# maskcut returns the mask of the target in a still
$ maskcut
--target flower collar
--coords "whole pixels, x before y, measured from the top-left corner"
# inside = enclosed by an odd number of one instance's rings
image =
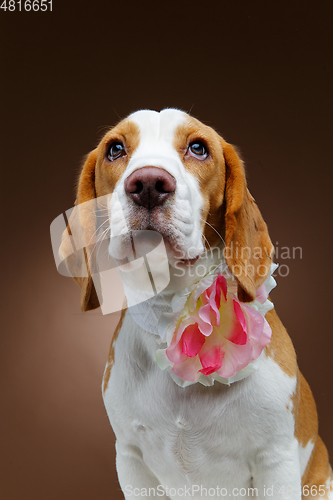
[[[172,312],[162,314],[158,323],[158,332],[165,346],[156,352],[157,363],[162,370],[167,370],[175,382],[183,388],[197,382],[207,386],[213,385],[215,380],[227,385],[247,377],[258,368],[258,360],[265,346],[270,342],[272,331],[264,315],[275,306],[268,300],[268,294],[277,285],[272,275],[278,266],[273,263],[266,281],[257,290],[255,301],[243,304],[237,297],[237,283],[224,262],[197,283],[174,295],[171,301]]]

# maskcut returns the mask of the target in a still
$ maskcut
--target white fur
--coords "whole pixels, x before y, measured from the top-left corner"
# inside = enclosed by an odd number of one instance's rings
[[[299,448],[299,453],[300,465],[301,475],[302,477],[306,469],[309,459],[314,448],[314,443],[311,439],[304,448],[300,443]]]

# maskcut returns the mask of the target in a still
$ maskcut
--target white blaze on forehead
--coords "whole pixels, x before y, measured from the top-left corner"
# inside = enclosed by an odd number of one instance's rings
[[[129,175],[135,170],[147,166],[154,166],[163,168],[173,175],[179,174],[182,169],[179,156],[173,145],[176,130],[179,125],[184,124],[189,115],[176,109],[166,109],[159,112],[148,110],[142,110],[134,113],[127,118],[138,126],[140,131],[139,144],[129,163],[126,174]]]
[[[176,128],[185,121],[188,116],[186,113],[176,109],[165,109],[159,112],[151,110],[141,110],[129,115],[128,119],[135,122],[140,129],[140,136],[143,141],[147,138],[152,139],[157,141],[162,140],[172,142]]]

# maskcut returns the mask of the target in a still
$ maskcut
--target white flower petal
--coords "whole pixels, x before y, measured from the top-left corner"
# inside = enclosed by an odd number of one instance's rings
[[[163,370],[167,369],[166,368],[174,366],[173,365],[173,364],[168,358],[166,354],[166,349],[160,349],[156,351],[156,360],[159,367]]]

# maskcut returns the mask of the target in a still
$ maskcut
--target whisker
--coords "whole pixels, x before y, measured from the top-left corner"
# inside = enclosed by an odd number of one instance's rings
[[[95,210],[88,212],[91,214],[98,215],[98,213],[109,213],[109,211],[108,207],[98,208]]]
[[[108,228],[102,233],[102,237],[99,242],[98,242],[95,244],[99,243],[99,246],[96,253],[96,259],[98,262],[98,255],[102,245],[103,240],[107,238],[104,238],[104,236],[108,231],[109,230],[111,229],[109,228]],[[105,252],[107,252],[107,249],[105,249]],[[109,255],[109,254],[110,253],[106,254]]]
[[[206,242],[209,247],[210,245],[206,236],[202,233],[202,237]]]
[[[104,239],[106,239],[106,236],[109,231],[111,231],[111,229],[112,228],[108,227],[100,234],[99,234],[95,244],[92,250],[89,258],[88,263],[90,262],[94,254],[96,248],[99,243],[99,246],[96,253],[96,258],[97,260],[99,250]]]
[[[208,239],[203,235],[205,234],[202,235],[207,244],[209,252],[210,250],[211,252],[211,244],[210,246]]]
[[[94,232],[91,236],[86,246],[88,247],[90,243],[94,237],[96,234],[97,236],[98,231],[100,231],[104,224],[109,222],[109,219],[107,219],[101,223]],[[103,232],[102,234],[106,233],[104,232],[110,229],[109,225]],[[98,235],[96,242],[96,244],[99,240],[100,235]]]
[[[225,244],[225,242],[223,238],[219,232],[209,223],[207,221],[200,217],[201,221],[208,225],[210,228],[214,230],[219,237],[221,241]]]

